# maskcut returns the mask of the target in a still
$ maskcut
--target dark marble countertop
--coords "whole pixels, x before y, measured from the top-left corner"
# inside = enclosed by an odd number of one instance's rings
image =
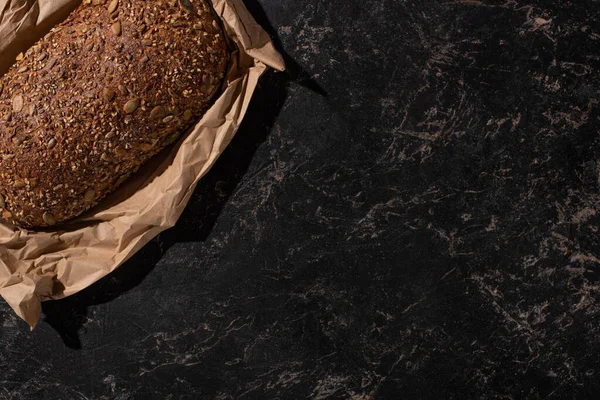
[[[439,0],[245,0],[249,8],[285,52],[290,71],[266,75],[239,134],[196,191],[178,225],[155,239],[117,272],[72,298],[44,304],[44,320],[33,332],[0,300],[0,399],[8,399],[494,399],[586,399],[600,396],[600,255],[598,207],[600,203],[600,2],[581,0]]]

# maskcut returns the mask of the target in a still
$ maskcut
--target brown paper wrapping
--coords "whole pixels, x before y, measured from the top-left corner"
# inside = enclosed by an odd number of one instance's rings
[[[41,311],[41,301],[64,298],[87,287],[117,268],[160,232],[172,227],[177,221],[200,179],[211,167],[235,134],[245,113],[259,78],[269,66],[284,71],[284,62],[264,30],[254,21],[241,0],[211,0],[223,23],[234,50],[225,85],[220,96],[191,132],[174,147],[165,151],[147,164],[137,174],[90,212],[54,231],[30,231],[0,224],[0,294],[21,318],[33,328],[39,319]],[[19,52],[24,51],[77,6],[80,2],[76,0],[0,0],[0,74],[5,72]]]

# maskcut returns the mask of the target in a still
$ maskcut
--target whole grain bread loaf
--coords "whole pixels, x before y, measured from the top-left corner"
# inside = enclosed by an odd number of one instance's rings
[[[207,0],[85,0],[70,16],[24,54],[19,55],[16,62],[0,80],[0,208],[2,220],[23,227],[40,227],[51,226],[81,214],[119,186],[146,161],[175,140],[202,116],[221,84],[227,66],[228,54],[226,42],[218,19]]]

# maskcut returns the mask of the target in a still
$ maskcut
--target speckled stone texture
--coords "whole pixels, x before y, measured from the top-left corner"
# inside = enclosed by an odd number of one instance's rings
[[[290,72],[267,74],[238,136],[197,190],[178,226],[160,236],[118,271],[77,296],[44,305],[45,321],[32,333],[0,302],[0,399],[586,399],[600,396],[600,248],[599,243],[600,161],[600,2],[596,1],[271,0],[246,0],[247,5],[285,52]]]

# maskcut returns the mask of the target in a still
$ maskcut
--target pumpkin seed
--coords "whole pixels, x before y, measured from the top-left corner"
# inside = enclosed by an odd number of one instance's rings
[[[49,213],[50,212],[45,212],[43,215],[43,219],[46,224],[50,225],[54,225],[57,223],[56,219],[53,214]]]
[[[111,27],[111,31],[117,36],[120,36],[122,33],[122,26],[120,21],[116,21]]]
[[[140,104],[139,99],[131,99],[133,100],[130,100],[124,105],[123,109],[127,114],[131,114],[133,113],[138,109],[139,105]]]
[[[89,189],[85,192],[84,196],[84,200],[85,202],[89,202],[93,200],[95,197],[95,192],[93,189]]]
[[[192,10],[193,12],[193,6],[189,0],[179,0],[179,3],[183,10],[191,12]]]
[[[166,139],[165,144],[167,146],[173,143],[177,140],[179,135],[178,133],[173,133],[175,134],[172,134]]]
[[[17,145],[21,145],[25,140],[25,139],[22,135],[18,134],[12,138],[13,143],[15,143]]]
[[[108,13],[111,14],[116,11],[119,5],[119,0],[112,0],[108,7]]]
[[[165,111],[164,107],[160,106],[156,106],[158,107],[153,108],[150,114],[150,117],[153,119],[158,119],[163,117],[166,111]]]
[[[125,149],[120,146],[116,146],[114,149],[114,151],[117,155],[122,157],[126,155],[127,153]]]
[[[116,94],[115,93],[114,91],[108,88],[104,88],[103,91],[102,95],[103,99],[107,102],[111,102],[114,98]]]
[[[15,112],[19,112],[23,109],[24,101],[23,97],[20,95],[16,95],[12,100],[13,111]]]
[[[140,149],[145,152],[150,151],[154,146],[153,144],[147,143],[143,143],[139,145],[139,149]]]

